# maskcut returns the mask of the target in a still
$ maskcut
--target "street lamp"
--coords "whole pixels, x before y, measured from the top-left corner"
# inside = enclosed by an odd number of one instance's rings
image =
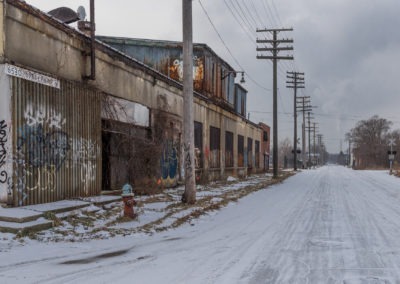
[[[235,74],[235,77],[237,73],[240,73],[241,74],[241,78],[240,82],[241,84],[245,83],[244,74],[246,72],[242,71],[223,71],[223,74],[221,80],[223,80],[228,76],[230,75],[228,74]]]

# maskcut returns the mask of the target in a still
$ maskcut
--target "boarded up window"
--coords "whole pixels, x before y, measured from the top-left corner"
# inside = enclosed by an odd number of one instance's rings
[[[253,156],[252,152],[253,146],[253,140],[250,138],[249,137],[247,142],[248,148],[247,146],[248,155],[247,153],[248,159],[248,167],[251,168],[253,167]]]
[[[219,168],[220,166],[220,129],[215,127],[210,126],[210,168]]]
[[[233,147],[233,134],[232,132],[226,131],[225,140],[225,166],[228,167],[232,167],[234,166]]]
[[[255,167],[258,168],[260,167],[260,141],[257,141],[256,139],[255,144]]]
[[[194,124],[194,135],[195,155],[195,164],[196,168],[202,168],[203,166],[203,127],[202,123],[195,121]]]
[[[240,135],[238,135],[238,167],[243,167],[244,165],[244,137]]]

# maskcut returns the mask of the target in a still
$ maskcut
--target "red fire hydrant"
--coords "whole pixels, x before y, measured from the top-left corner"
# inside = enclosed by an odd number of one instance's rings
[[[134,200],[134,196],[132,188],[132,186],[128,184],[125,184],[122,189],[122,197],[124,205],[124,217],[128,217],[133,219],[137,216],[136,215],[134,212],[134,205],[136,205],[136,201]]]

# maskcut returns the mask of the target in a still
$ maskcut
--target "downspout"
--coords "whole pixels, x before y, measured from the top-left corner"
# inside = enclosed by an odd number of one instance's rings
[[[90,62],[91,66],[90,71],[90,75],[88,76],[83,76],[84,79],[89,80],[94,80],[96,79],[96,75],[95,54],[95,9],[94,0],[90,0]],[[85,27],[84,23],[83,25],[82,23],[82,27]],[[88,22],[83,22],[86,23]]]

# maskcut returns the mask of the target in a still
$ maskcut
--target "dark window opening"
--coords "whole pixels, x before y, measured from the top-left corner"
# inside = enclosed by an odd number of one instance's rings
[[[268,133],[269,132],[265,131],[263,133],[263,141],[268,141]]]
[[[250,168],[254,167],[253,166],[253,155],[252,151],[253,147],[253,140],[250,138],[248,138],[247,143],[247,149],[248,165],[246,165]]]
[[[238,135],[238,167],[243,167],[244,165],[244,137],[240,135]]]
[[[220,166],[220,129],[215,127],[210,126],[210,168],[219,168]]]
[[[255,143],[255,168],[259,168],[260,166],[260,142],[256,140]]]
[[[228,131],[226,131],[225,138],[225,166],[228,167],[233,167],[234,165],[234,161],[233,142],[233,133]]]
[[[195,156],[195,167],[198,168],[203,168],[203,127],[202,123],[195,121],[194,124],[194,136]]]

